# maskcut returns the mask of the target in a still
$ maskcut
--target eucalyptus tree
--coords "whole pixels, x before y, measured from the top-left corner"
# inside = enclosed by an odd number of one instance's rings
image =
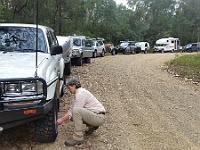
[[[176,17],[177,25],[175,29],[174,27],[174,32],[178,32],[182,40],[182,44],[185,45],[185,44],[199,41],[200,35],[200,1],[198,0],[182,0],[178,1],[177,15],[177,19]]]
[[[131,18],[130,23],[131,21],[131,26],[136,29],[138,38],[144,40],[148,40],[149,42],[153,42],[157,39],[162,37],[173,36],[175,35],[170,31],[172,31],[173,25],[172,20],[173,22],[173,17],[175,16],[176,0],[128,0],[129,7],[131,7],[132,8],[134,12]]]

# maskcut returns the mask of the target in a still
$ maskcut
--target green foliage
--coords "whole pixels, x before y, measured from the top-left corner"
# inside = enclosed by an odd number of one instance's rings
[[[73,35],[73,34],[90,36],[91,37],[102,37],[116,45],[121,40],[128,39],[136,41],[149,41],[153,47],[153,45],[157,39],[164,37],[179,37],[182,46],[192,42],[197,42],[200,37],[200,1],[198,0],[126,0],[130,7],[126,7],[122,5],[116,5],[115,0],[44,0],[42,1],[38,0],[39,6],[39,24],[50,26],[60,35]],[[0,5],[0,22],[6,22],[35,23],[36,5],[36,0],[1,0]]]
[[[172,70],[178,74],[184,77],[191,78],[196,81],[200,81],[200,54],[188,54],[190,55],[176,56],[173,60],[169,62],[169,66],[171,70]]]
[[[0,4],[0,22],[3,22],[4,20],[3,15],[2,11],[3,13],[3,7],[1,3]]]

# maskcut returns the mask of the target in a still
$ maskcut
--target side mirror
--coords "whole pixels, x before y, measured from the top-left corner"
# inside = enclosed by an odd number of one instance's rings
[[[63,52],[62,46],[58,45],[53,45],[51,48],[51,55],[53,55],[62,54]]]

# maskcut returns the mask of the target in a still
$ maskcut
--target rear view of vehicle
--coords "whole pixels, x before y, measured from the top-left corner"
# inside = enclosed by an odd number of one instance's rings
[[[54,142],[58,133],[56,122],[59,108],[59,99],[63,94],[64,78],[64,61],[62,57],[62,47],[58,45],[58,42],[52,29],[44,26],[28,24],[0,24],[0,127],[2,131],[22,124],[34,121],[35,132],[37,140],[41,142]]]
[[[86,37],[84,36],[74,36],[72,37],[73,39],[73,45],[72,54],[71,61],[72,59],[72,64],[74,64],[78,66],[82,66],[83,60],[88,63],[90,63],[90,59],[92,56],[92,51],[89,51],[86,49],[85,48]]]
[[[187,45],[186,45],[184,49],[184,51],[189,52],[195,52],[196,51],[197,53],[198,49],[198,44],[196,43],[192,43]]]
[[[140,51],[143,52],[145,53],[143,54],[147,54],[149,49],[150,49],[150,46],[148,42],[138,42],[135,44],[138,48],[139,49],[140,47]]]

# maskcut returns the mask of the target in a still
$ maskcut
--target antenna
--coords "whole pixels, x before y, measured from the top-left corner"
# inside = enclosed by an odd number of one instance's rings
[[[38,0],[36,0],[36,7],[35,5],[36,11],[36,17],[35,15],[36,21],[36,71],[35,75],[37,78],[37,71],[38,67],[37,69],[38,63],[38,6],[39,8],[38,4]]]

